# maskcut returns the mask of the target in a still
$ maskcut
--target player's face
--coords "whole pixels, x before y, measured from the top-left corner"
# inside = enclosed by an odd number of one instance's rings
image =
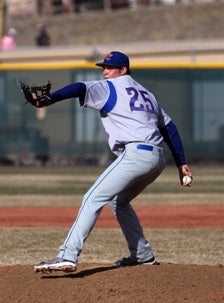
[[[103,75],[104,79],[115,78],[125,74],[125,68],[120,68],[109,66],[104,66],[103,69]]]

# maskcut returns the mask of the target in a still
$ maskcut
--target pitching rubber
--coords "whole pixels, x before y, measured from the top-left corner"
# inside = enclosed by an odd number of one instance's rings
[[[39,273],[37,272],[44,273],[50,273],[54,271],[57,271],[68,272],[66,273],[71,272],[75,272],[77,268],[76,265],[64,265],[56,266],[50,265],[52,266],[46,265],[44,266],[34,266],[34,272]]]

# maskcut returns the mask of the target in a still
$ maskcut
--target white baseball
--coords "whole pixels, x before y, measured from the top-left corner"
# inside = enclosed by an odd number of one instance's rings
[[[184,176],[182,180],[183,182],[184,183],[182,184],[189,185],[193,182],[192,181],[191,177],[187,176]]]

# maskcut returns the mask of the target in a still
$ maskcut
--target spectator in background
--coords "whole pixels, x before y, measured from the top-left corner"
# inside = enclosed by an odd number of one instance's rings
[[[62,0],[62,1],[64,8],[65,13],[73,13],[74,10],[73,5],[73,1],[71,0]]]
[[[12,50],[16,48],[16,42],[15,40],[16,30],[12,28],[10,28],[5,36],[3,36],[1,43],[1,48],[3,51],[7,51]]]
[[[41,23],[38,23],[37,26],[37,34],[35,40],[36,38],[36,45],[41,47],[44,46],[50,46],[50,36],[47,30],[46,31],[46,27]]]

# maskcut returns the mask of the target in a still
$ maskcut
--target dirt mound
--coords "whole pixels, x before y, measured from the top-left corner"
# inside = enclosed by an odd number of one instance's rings
[[[223,267],[215,266],[198,266],[163,264],[159,266],[139,266],[122,268],[118,269],[106,264],[80,264],[76,273],[69,274],[59,273],[52,273],[48,275],[34,273],[31,266],[0,267],[0,278],[1,302],[8,303],[16,302],[31,303],[37,302],[48,303],[61,303],[65,302],[94,303],[120,303],[144,303],[148,302],[153,303],[169,303],[184,302],[199,303],[224,302],[224,295],[223,286],[224,282]]]

